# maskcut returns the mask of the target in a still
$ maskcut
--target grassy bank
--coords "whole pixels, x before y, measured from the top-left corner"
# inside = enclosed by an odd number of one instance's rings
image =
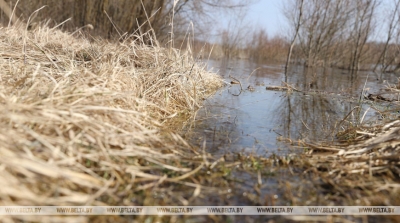
[[[142,205],[146,202],[132,199],[147,188],[157,191],[157,185],[166,182],[180,183],[201,167],[202,161],[185,166],[185,159],[193,159],[198,153],[176,134],[163,128],[171,120],[182,115],[190,115],[200,107],[203,99],[211,95],[222,83],[218,76],[207,71],[193,60],[190,54],[158,47],[155,39],[153,47],[143,44],[142,36],[133,36],[117,43],[112,43],[94,39],[90,41],[80,34],[74,35],[45,27],[38,27],[27,32],[23,27],[0,28],[0,188],[0,205]],[[30,216],[14,216],[28,221]],[[196,187],[193,183],[188,187]]]
[[[18,27],[0,28],[0,205],[122,205],[134,206],[159,205],[370,205],[399,205],[399,138],[400,125],[398,119],[372,125],[352,125],[346,120],[340,121],[350,127],[339,136],[346,140],[333,144],[287,140],[301,150],[296,155],[261,157],[252,154],[238,153],[211,155],[202,149],[187,144],[173,129],[179,129],[177,123],[187,119],[201,106],[203,100],[223,85],[219,77],[207,71],[193,60],[189,53],[158,47],[155,39],[152,46],[144,45],[141,36],[133,36],[117,43],[110,43],[103,40],[90,39],[78,33],[74,35],[40,26],[30,31]],[[304,216],[300,217],[250,216],[211,216],[180,216],[174,217],[136,216],[136,222],[185,222],[189,220],[204,222],[212,220],[216,222],[239,221],[265,222],[271,220],[277,222],[287,222],[289,218],[296,221],[324,221],[322,217]],[[13,216],[14,219],[30,221],[67,221],[76,222],[133,220],[128,217],[112,216],[72,216],[68,217],[48,216]],[[349,221],[348,216],[329,216],[325,221]],[[367,221],[371,219],[361,215],[356,221]],[[385,218],[396,222],[398,215]]]

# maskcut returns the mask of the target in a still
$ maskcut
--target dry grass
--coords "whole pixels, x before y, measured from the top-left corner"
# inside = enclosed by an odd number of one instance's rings
[[[154,46],[144,45],[141,36],[131,37],[117,43],[108,43],[102,40],[87,41],[83,35],[76,36],[40,26],[28,32],[23,27],[0,28],[0,205],[116,205],[189,204],[196,198],[208,199],[209,195],[204,192],[212,187],[224,190],[242,186],[233,172],[243,171],[254,177],[254,192],[247,188],[235,191],[233,195],[253,205],[275,205],[273,200],[261,195],[268,178],[275,174],[281,184],[282,200],[294,205],[399,205],[400,143],[400,121],[396,120],[381,125],[367,126],[358,126],[351,131],[352,142],[332,145],[299,144],[309,149],[308,153],[297,156],[261,158],[236,154],[218,159],[192,148],[178,135],[167,129],[171,123],[189,116],[200,107],[203,100],[223,84],[217,75],[207,72],[191,58],[190,54],[157,47],[154,39]],[[37,218],[30,216],[12,216],[21,220],[50,221],[87,221],[93,218],[48,216]],[[213,196],[218,198],[218,194],[226,197],[226,193],[213,190]],[[279,171],[287,174],[289,179],[283,178]],[[284,90],[294,90],[288,84]]]
[[[382,116],[380,122],[376,116],[369,121],[364,120],[365,114],[361,114],[360,121],[351,121],[350,115],[356,112],[357,107],[342,120],[338,123],[338,127],[347,126],[343,131],[336,135],[338,140],[333,142],[314,142],[294,141],[286,139],[290,143],[306,151],[293,158],[289,156],[285,159],[290,161],[290,165],[283,158],[282,163],[288,166],[293,178],[299,177],[294,183],[293,179],[281,180],[281,184],[284,191],[282,200],[287,200],[293,205],[307,205],[384,206],[400,206],[400,117],[398,112],[400,107],[397,86],[387,86],[384,93],[389,95],[384,97],[390,99],[390,106],[386,108],[388,100],[369,101],[373,105],[384,105],[385,111],[380,111],[371,106],[371,108],[376,110],[376,115]],[[384,216],[378,216],[382,222],[399,222],[398,216]]]
[[[0,205],[112,205],[116,203],[127,205],[133,204],[121,197],[129,198],[129,194],[153,187],[163,182],[182,182],[203,165],[201,160],[195,165],[182,167],[182,160],[194,158],[199,154],[193,150],[175,133],[166,131],[162,128],[171,119],[182,114],[190,114],[201,106],[202,100],[214,92],[222,83],[218,76],[205,71],[203,67],[195,63],[189,54],[157,47],[144,45],[140,36],[128,38],[118,43],[108,43],[102,40],[87,41],[83,35],[75,37],[70,34],[40,26],[30,31],[18,27],[0,28],[0,188]],[[166,170],[171,170],[175,175],[161,174]]]
[[[305,173],[309,173],[313,176],[315,185],[320,185],[319,192],[325,191],[325,195],[324,200],[337,200],[335,204],[352,205],[391,205],[398,206],[400,202],[399,198],[400,190],[400,119],[387,118],[383,123],[373,125],[369,124],[359,125],[343,133],[349,136],[341,135],[341,138],[348,138],[349,140],[331,145],[327,144],[323,145],[319,144],[304,143],[308,150],[301,165],[306,169]],[[395,107],[398,102],[393,102]]]

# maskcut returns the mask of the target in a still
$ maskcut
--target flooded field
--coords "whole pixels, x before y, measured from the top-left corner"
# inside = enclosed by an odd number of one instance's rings
[[[228,84],[214,96],[206,101],[204,107],[197,113],[196,122],[187,127],[184,132],[185,137],[197,145],[202,146],[205,140],[208,151],[215,154],[223,154],[233,152],[255,153],[259,155],[269,155],[273,154],[282,155],[293,153],[302,152],[288,145],[284,139],[311,141],[336,141],[335,134],[341,130],[338,126],[339,122],[357,106],[362,106],[363,123],[376,121],[375,109],[369,109],[371,104],[360,103],[360,95],[364,88],[364,95],[371,93],[377,93],[389,83],[397,83],[397,78],[391,74],[386,74],[383,81],[377,80],[377,76],[371,72],[360,72],[356,75],[344,70],[327,68],[309,69],[302,66],[293,67],[287,82],[303,92],[293,92],[266,90],[266,86],[280,86],[285,79],[283,65],[256,64],[246,60],[234,61],[208,61],[208,68],[218,72]],[[237,79],[241,84],[230,84]],[[380,109],[381,105],[375,105]],[[358,117],[349,117],[355,119]]]
[[[208,68],[218,72],[225,80],[226,86],[205,102],[205,106],[198,111],[194,122],[190,120],[181,134],[193,144],[214,156],[214,160],[223,159],[221,167],[205,172],[203,177],[213,186],[221,190],[217,193],[200,197],[194,201],[194,205],[298,205],[302,206],[313,205],[394,205],[398,202],[395,189],[389,189],[371,197],[372,190],[377,190],[371,185],[394,181],[380,174],[375,178],[364,178],[357,174],[352,177],[343,172],[345,168],[335,170],[335,164],[328,164],[336,155],[325,153],[313,157],[305,154],[304,142],[331,145],[346,142],[338,137],[337,133],[343,131],[343,126],[348,127],[360,122],[364,126],[375,125],[380,122],[379,112],[396,108],[389,102],[375,102],[359,96],[379,93],[389,84],[398,83],[397,77],[387,73],[382,81],[377,80],[377,76],[371,72],[360,72],[356,75],[340,69],[308,69],[301,66],[293,67],[287,82],[300,91],[284,91],[266,90],[267,86],[281,86],[285,79],[283,65],[256,64],[245,60],[238,61],[208,61]],[[381,217],[371,217],[339,216],[333,219],[328,216],[295,218],[276,216],[251,216],[236,218],[227,216],[219,218],[215,221],[228,221],[283,222],[293,221],[318,222],[334,221],[339,222],[376,222]],[[395,219],[384,218],[389,222],[396,222]],[[359,114],[355,113],[357,106],[361,108]],[[399,118],[396,112],[394,119]],[[241,82],[232,85],[231,82]]]

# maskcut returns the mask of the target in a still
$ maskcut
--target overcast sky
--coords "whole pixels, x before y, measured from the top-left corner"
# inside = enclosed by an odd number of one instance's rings
[[[287,24],[281,10],[282,6],[287,0],[260,0],[254,4],[250,7],[248,17],[252,24],[258,27],[264,28],[271,37],[277,34],[283,34]]]

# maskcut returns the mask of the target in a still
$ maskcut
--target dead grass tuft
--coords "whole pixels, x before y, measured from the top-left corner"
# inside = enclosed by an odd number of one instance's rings
[[[304,157],[305,160],[300,162],[304,167],[308,167],[306,171],[313,176],[315,184],[320,186],[319,191],[325,191],[326,195],[325,199],[330,201],[333,197],[337,200],[336,204],[351,205],[392,205],[396,206],[400,204],[398,197],[400,190],[400,141],[399,137],[400,133],[400,120],[396,119],[386,123],[372,126],[362,126],[354,127],[351,132],[352,136],[348,142],[342,141],[341,143],[333,145],[320,145],[307,143],[308,152]]]
[[[205,71],[204,67],[195,63],[189,54],[143,44],[140,36],[132,37],[118,43],[111,43],[101,40],[88,41],[82,37],[77,38],[67,33],[41,26],[29,31],[13,27],[0,29],[0,188],[0,205],[110,205],[118,200],[118,193],[125,194],[146,188],[146,183],[155,182],[151,187],[165,181],[179,182],[190,176],[201,164],[185,167],[181,165],[182,159],[191,159],[194,154],[179,136],[162,130],[163,123],[180,114],[189,114],[199,108],[203,99],[213,93],[222,83],[219,77]],[[160,170],[170,170],[175,173],[175,177],[164,176]]]

